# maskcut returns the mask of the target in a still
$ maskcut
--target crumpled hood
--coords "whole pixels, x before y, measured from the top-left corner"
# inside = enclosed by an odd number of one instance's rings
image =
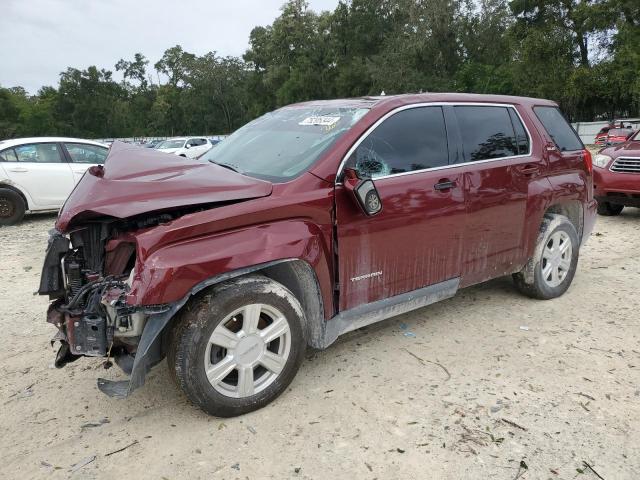
[[[200,163],[156,150],[133,146],[120,142],[113,142],[104,166],[91,167],[77,185],[63,206],[56,224],[58,231],[65,232],[77,219],[103,215],[119,218],[125,218],[148,212],[165,210],[171,208],[265,197],[271,194],[272,186],[270,182],[248,177],[211,163]]]

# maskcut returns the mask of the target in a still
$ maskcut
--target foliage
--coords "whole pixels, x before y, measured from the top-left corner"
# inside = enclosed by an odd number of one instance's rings
[[[99,138],[131,136],[230,132],[260,114],[286,104],[313,99],[426,91],[454,91],[534,96],[556,100],[571,119],[580,121],[640,115],[640,3],[636,0],[341,0],[333,12],[313,12],[305,0],[289,0],[271,25],[252,29],[248,49],[242,58],[220,56],[213,51],[200,56],[184,51],[179,45],[167,49],[150,71],[150,62],[139,52],[130,60],[120,59],[115,66],[123,80],[115,81],[111,71],[93,66],[81,71],[72,67],[61,73],[57,87],[44,87],[32,96],[20,87],[0,88],[0,138],[57,134]]]

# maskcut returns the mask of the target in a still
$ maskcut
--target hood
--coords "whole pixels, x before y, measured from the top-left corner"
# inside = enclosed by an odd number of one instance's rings
[[[178,148],[169,148],[155,149],[158,151],[165,153],[174,153],[178,151],[178,150],[182,150],[182,147]]]
[[[603,149],[598,153],[601,153],[610,156],[615,159],[616,158],[623,156],[640,157],[640,141],[635,140],[617,144]]]
[[[114,142],[105,161],[105,166],[93,166],[86,172],[65,203],[58,217],[56,228],[63,232],[79,220],[99,216],[125,218],[149,212],[194,205],[243,200],[268,196],[272,190],[272,183],[248,177],[211,163],[198,163],[153,149],[147,149],[118,142]]]

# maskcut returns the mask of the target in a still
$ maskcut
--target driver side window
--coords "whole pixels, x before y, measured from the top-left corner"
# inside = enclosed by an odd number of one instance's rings
[[[363,176],[374,178],[443,166],[448,164],[448,151],[446,130],[442,108],[438,106],[431,107],[418,107],[400,111],[387,119],[374,130],[363,140],[352,154],[347,163],[348,167],[354,168]]]

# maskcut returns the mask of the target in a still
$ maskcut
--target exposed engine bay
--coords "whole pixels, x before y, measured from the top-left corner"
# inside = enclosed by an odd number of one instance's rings
[[[60,347],[55,362],[57,368],[82,356],[113,357],[128,374],[148,316],[169,309],[162,305],[146,307],[128,305],[126,300],[135,274],[136,256],[136,245],[132,232],[172,220],[179,212],[154,215],[140,220],[101,219],[89,221],[82,226],[71,230],[68,237],[55,230],[51,231],[39,292],[53,300],[47,312],[47,320],[59,329],[52,342],[60,341]]]

